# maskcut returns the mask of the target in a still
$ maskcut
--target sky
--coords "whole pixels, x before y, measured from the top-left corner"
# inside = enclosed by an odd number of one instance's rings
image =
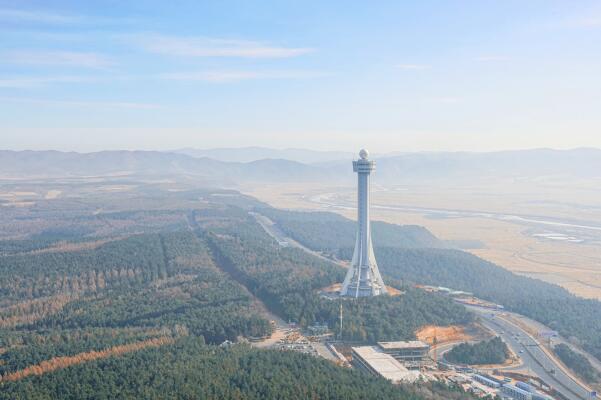
[[[601,2],[572,0],[374,1],[134,1],[0,1],[0,149],[88,151],[119,149],[165,150],[186,147],[204,148],[256,146],[351,151],[364,147],[377,152],[404,151],[483,151],[545,147],[554,148],[601,147]]]

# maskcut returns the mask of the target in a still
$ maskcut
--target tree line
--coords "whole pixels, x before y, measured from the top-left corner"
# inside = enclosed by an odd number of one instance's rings
[[[356,370],[339,367],[325,360],[294,352],[254,350],[244,345],[238,345],[225,349],[205,345],[201,339],[194,337],[187,337],[159,347],[148,347],[136,352],[128,352],[116,357],[100,358],[45,374],[26,377],[20,380],[0,383],[0,399],[20,400],[29,399],[91,399],[106,400],[115,398],[134,399],[245,399],[249,400],[310,399],[332,400],[336,399],[355,400],[369,399],[390,400],[460,400],[473,398],[458,388],[450,388],[439,383],[424,384],[419,387],[393,385],[385,379],[365,374]]]
[[[374,223],[374,241],[376,256],[380,269],[386,277],[415,283],[448,287],[473,293],[478,297],[500,304],[511,310],[543,323],[579,345],[601,360],[601,301],[577,297],[561,287],[538,280],[517,275],[503,268],[462,251],[442,248],[432,248],[427,239],[416,243],[412,238],[399,235],[377,238],[378,223]],[[354,222],[333,213],[295,212],[271,209],[261,209],[263,213],[274,219],[287,234],[314,250],[326,250],[338,258],[347,260],[351,258],[354,244]],[[399,233],[403,227],[397,225],[396,229]]]
[[[450,362],[456,364],[478,365],[489,364],[503,364],[510,356],[510,352],[505,342],[499,337],[495,337],[495,338],[476,343],[475,344],[465,343],[460,344],[452,348],[449,352],[445,354],[445,359]]]
[[[330,263],[296,248],[279,246],[251,216],[238,214],[234,216],[224,213],[217,227],[213,223],[199,221],[202,233],[212,248],[219,266],[228,271],[260,298],[276,313],[289,320],[304,326],[318,322],[326,322],[333,331],[339,333],[339,302],[320,296],[319,290],[342,280],[346,271],[337,265]],[[405,292],[400,296],[386,296],[342,301],[344,320],[342,337],[347,340],[374,342],[380,340],[400,340],[415,338],[415,330],[424,325],[438,325],[467,324],[473,319],[465,308],[442,296],[425,293],[408,286],[398,286]]]

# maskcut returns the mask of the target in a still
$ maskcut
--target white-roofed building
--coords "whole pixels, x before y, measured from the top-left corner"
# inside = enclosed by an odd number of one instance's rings
[[[425,360],[428,356],[428,352],[430,348],[428,344],[421,341],[396,341],[394,342],[378,342],[378,346],[382,349],[382,351],[392,356],[396,359],[402,362],[420,362]]]
[[[421,375],[419,371],[411,371],[404,367],[400,362],[390,355],[383,352],[377,347],[373,346],[363,346],[359,347],[352,347],[353,365],[358,368],[366,371],[375,375],[379,375],[395,383],[406,382],[414,382],[420,379]]]

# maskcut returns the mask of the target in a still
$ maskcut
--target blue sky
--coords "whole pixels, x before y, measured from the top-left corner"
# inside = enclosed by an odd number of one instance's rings
[[[0,1],[0,147],[12,149],[52,149],[86,151],[105,149],[167,149],[190,147],[260,146],[350,150],[365,146],[375,151],[468,150],[479,151],[539,147],[568,148],[585,146],[601,148],[601,1],[483,1],[262,1]]]

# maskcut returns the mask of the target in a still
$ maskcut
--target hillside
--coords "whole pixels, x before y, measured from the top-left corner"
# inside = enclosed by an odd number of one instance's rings
[[[338,367],[329,362],[293,352],[267,351],[253,350],[246,346],[238,346],[228,349],[220,349],[204,345],[201,339],[194,338],[183,338],[172,344],[115,357],[103,359],[15,382],[0,383],[0,400],[53,398],[68,399],[113,399],[117,398],[140,399],[201,399],[220,400],[237,399],[260,400],[298,399],[351,400],[373,399],[384,400],[415,400],[472,399],[469,395],[456,390],[452,391],[441,385],[426,384],[418,390],[413,386],[403,387],[396,386],[381,378],[374,377],[354,370]]]
[[[428,240],[420,247],[410,240],[404,243],[402,236],[397,236],[395,243],[386,242],[387,238],[383,238],[381,243],[375,238],[377,224],[374,224],[374,233],[375,253],[380,270],[386,277],[415,283],[448,287],[473,293],[478,297],[503,305],[508,309],[527,316],[559,331],[562,336],[576,338],[588,352],[601,359],[601,302],[577,297],[561,287],[538,280],[517,275],[503,268],[462,251],[442,248],[427,248]],[[349,245],[350,239],[345,233],[351,221],[338,215],[323,213],[302,213],[279,210],[270,213],[288,229],[287,234],[315,250],[325,249],[321,242],[327,243],[326,249],[341,259],[351,260],[354,242]],[[313,228],[310,240],[306,239],[304,231],[306,223]],[[328,224],[311,224],[316,217],[327,220]],[[396,227],[397,232],[402,232],[402,227]],[[343,233],[338,236],[335,232]]]
[[[192,176],[212,182],[241,183],[252,181],[279,182],[320,182],[352,184],[353,180],[349,172],[350,157],[343,153],[324,153],[305,151],[252,151],[248,154],[242,149],[223,149],[219,151],[200,152],[183,150],[178,152],[134,151],[106,151],[94,153],[84,153],[49,151],[0,151],[0,169],[3,177],[91,176],[104,175],[124,175],[163,176],[167,175]],[[378,166],[377,181],[382,184],[418,184],[448,181],[465,182],[495,179],[517,179],[562,178],[577,177],[587,179],[601,176],[601,149],[553,150],[539,149],[488,153],[409,153],[391,156],[383,155],[377,158]],[[310,163],[315,159],[328,159],[332,160]],[[268,157],[256,158],[264,155]]]
[[[254,146],[256,147],[226,148],[204,149],[184,148],[171,151],[178,154],[183,154],[198,158],[210,158],[221,161],[232,162],[240,162],[245,163],[259,160],[270,159],[283,159],[307,164],[337,160],[351,160],[354,154],[350,152],[326,151],[319,151],[304,149],[296,149],[292,148],[282,149],[276,149]]]
[[[31,177],[35,178],[48,177],[124,176],[133,175],[156,178],[177,174],[180,178],[189,176],[203,179],[214,184],[218,183],[223,184],[240,182],[257,181],[277,182],[283,180],[317,180],[324,172],[318,168],[292,161],[280,159],[260,160],[244,163],[219,161],[208,158],[196,158],[182,154],[148,151],[106,151],[94,153],[84,153],[49,151],[0,151],[0,165],[1,177]]]
[[[273,314],[302,326],[325,321],[333,331],[340,332],[338,304],[320,297],[318,290],[344,278],[344,268],[296,248],[282,247],[260,227],[248,211],[265,205],[233,191],[199,189],[170,191],[158,186],[139,185],[130,190],[96,194],[88,184],[61,185],[65,198],[41,199],[32,208],[8,208],[1,216],[4,236],[0,240],[0,399],[59,398],[71,399],[150,398],[170,398],[259,399],[279,398],[470,399],[464,392],[438,384],[400,388],[385,381],[303,354],[257,350],[241,344],[225,350],[217,346],[226,340],[239,342],[271,335]],[[473,317],[466,309],[443,296],[430,294],[390,281],[405,292],[403,296],[364,299],[343,305],[348,313],[341,336],[352,341],[411,339],[422,325],[453,325],[469,323]],[[26,188],[33,193],[40,189],[34,184]],[[105,184],[93,184],[95,190]]]
[[[260,213],[268,217],[278,224],[282,231],[307,247],[321,251],[332,251],[344,247],[353,247],[356,239],[356,223],[337,214],[325,212],[305,212],[287,211],[264,207],[257,209]],[[374,220],[372,224],[374,242],[382,246],[390,246],[408,248],[443,248],[447,246],[423,227],[412,225],[396,225]]]
[[[445,359],[455,364],[479,365],[488,364],[503,364],[510,356],[510,352],[504,341],[498,337],[473,344],[467,343],[460,344],[452,348],[452,350],[445,354]]]

